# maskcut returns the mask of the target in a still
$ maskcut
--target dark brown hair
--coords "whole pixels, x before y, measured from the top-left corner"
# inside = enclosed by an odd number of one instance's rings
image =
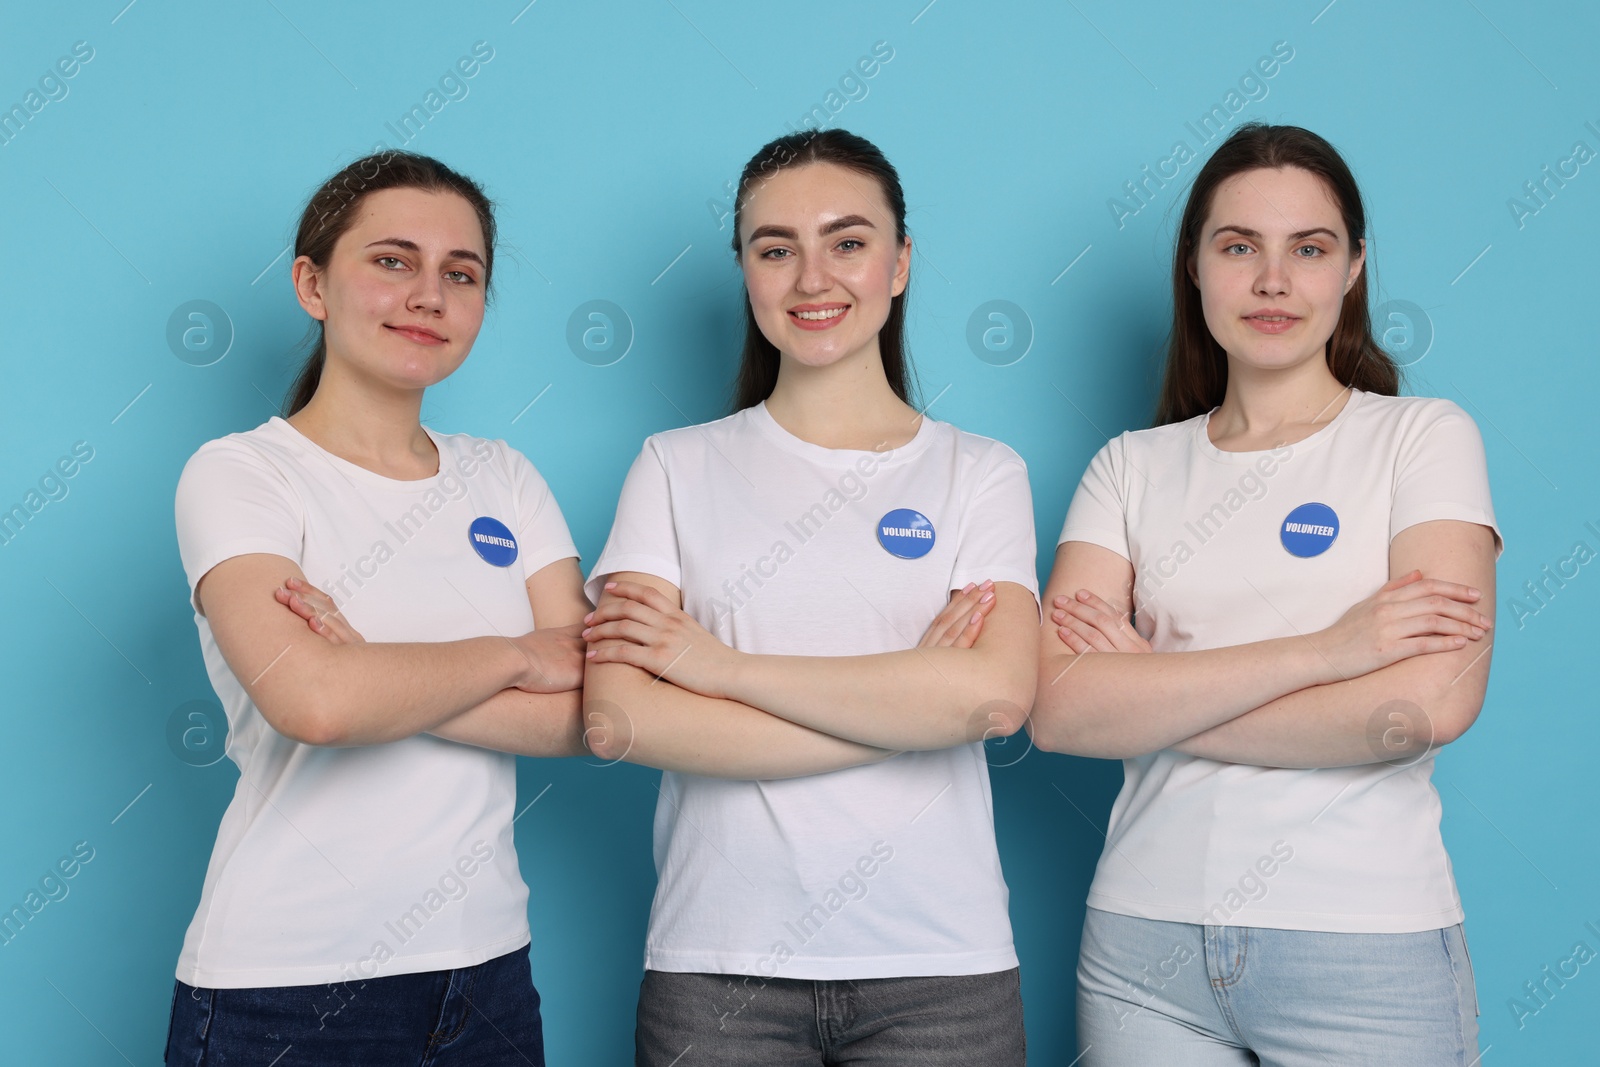
[[[1166,365],[1155,418],[1156,426],[1182,421],[1208,412],[1222,403],[1227,385],[1227,355],[1211,334],[1205,322],[1199,291],[1189,273],[1189,264],[1199,248],[1203,226],[1219,185],[1246,170],[1294,167],[1321,178],[1339,207],[1353,254],[1366,235],[1366,214],[1355,178],[1338,152],[1322,137],[1298,126],[1251,123],[1242,124],[1201,167],[1191,188],[1179,226],[1172,267],[1173,319]],[[1360,275],[1344,297],[1337,323],[1325,349],[1329,370],[1344,385],[1383,395],[1398,395],[1399,367],[1373,336],[1368,305],[1369,256]]]
[[[744,204],[753,189],[785,168],[828,162],[857,172],[878,183],[894,216],[896,248],[903,246],[906,235],[904,194],[896,171],[878,148],[866,139],[840,129],[799,131],[776,139],[764,146],[745,165],[736,190],[732,247],[737,257],[742,254],[739,225]],[[770,398],[778,378],[780,353],[761,331],[746,292],[745,309],[745,334],[739,372],[735,383],[732,411],[740,411]],[[909,294],[909,279],[905,290],[891,300],[888,316],[878,336],[880,354],[889,386],[901,400],[915,407],[916,378],[905,349],[904,329],[905,307]]]
[[[478,184],[429,156],[388,150],[356,160],[328,179],[311,197],[302,214],[294,243],[294,257],[307,256],[318,269],[326,269],[338,239],[354,225],[362,199],[374,192],[394,188],[413,188],[431,192],[452,192],[461,196],[473,207],[481,225],[486,253],[484,283],[486,300],[492,277],[497,232],[492,203]],[[322,321],[313,321],[313,348],[289,392],[287,416],[302,409],[316,392],[326,357],[325,335]]]

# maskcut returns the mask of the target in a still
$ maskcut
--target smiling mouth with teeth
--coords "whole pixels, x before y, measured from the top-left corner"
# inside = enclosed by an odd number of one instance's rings
[[[841,307],[818,311],[805,311],[791,312],[797,317],[809,321],[823,321],[837,317],[846,311],[848,307]]]

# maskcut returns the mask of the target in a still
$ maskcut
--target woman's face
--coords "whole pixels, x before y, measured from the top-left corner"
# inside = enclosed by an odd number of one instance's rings
[[[783,169],[769,179],[753,183],[741,211],[741,268],[755,318],[764,336],[787,358],[818,368],[867,351],[878,357],[878,335],[888,317],[892,299],[904,291],[909,277],[910,239],[896,239],[896,221],[877,180],[836,164],[815,163]]]
[[[1364,244],[1351,248],[1338,204],[1321,178],[1300,168],[1254,169],[1235,175],[1217,187],[1188,269],[1200,293],[1204,316],[1211,333],[1233,362],[1261,370],[1285,369],[1324,357],[1326,344],[1335,329],[1345,293],[1355,284],[1364,261]]]
[[[395,187],[367,194],[354,208],[359,217],[337,241],[325,270],[315,270],[306,256],[295,262],[296,291],[306,312],[323,321],[329,361],[340,360],[358,375],[396,389],[422,389],[443,380],[463,363],[481,327],[484,311],[486,250],[478,216],[466,199],[454,193]]]

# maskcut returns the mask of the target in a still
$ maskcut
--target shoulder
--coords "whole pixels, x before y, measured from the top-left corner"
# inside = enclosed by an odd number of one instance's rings
[[[1120,468],[1131,459],[1136,464],[1143,464],[1185,452],[1193,447],[1196,435],[1209,417],[1207,413],[1182,421],[1141,429],[1125,431],[1107,441],[1092,460],[1090,465],[1110,463]]]
[[[1387,437],[1401,441],[1421,439],[1444,427],[1477,433],[1477,426],[1471,415],[1453,401],[1444,398],[1413,396],[1388,396],[1362,392],[1359,396],[1359,407],[1353,412],[1351,421],[1365,427],[1355,438],[1369,441],[1376,437]]]
[[[648,436],[642,445],[641,452],[656,455],[665,466],[674,460],[692,459],[708,452],[721,454],[725,456],[739,454],[728,450],[744,446],[751,434],[757,432],[752,420],[751,409],[745,409],[715,420],[656,432]]]
[[[283,477],[296,460],[296,450],[292,441],[284,435],[296,432],[280,419],[274,419],[251,430],[232,433],[204,442],[186,461],[180,482],[209,477],[226,477],[233,473],[255,472]]]
[[[496,470],[513,482],[521,475],[530,472],[537,476],[536,470],[526,456],[503,439],[488,439],[464,433],[444,433],[430,428],[430,433],[441,451],[441,470],[452,468],[468,479],[485,468]]]
[[[945,440],[949,449],[953,452],[959,467],[965,470],[974,470],[980,473],[992,473],[1008,467],[1017,468],[1026,473],[1026,464],[1022,457],[1010,446],[1000,440],[963,430],[949,423],[935,421],[934,432]]]

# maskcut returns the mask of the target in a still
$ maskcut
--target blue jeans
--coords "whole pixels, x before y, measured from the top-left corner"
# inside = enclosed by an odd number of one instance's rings
[[[1026,1060],[1018,969],[987,974],[827,981],[647,970],[641,986],[636,1029],[636,1067],[868,1067],[1023,1067]]]
[[[1339,933],[1162,922],[1091,909],[1086,914],[1078,971],[1078,1038],[1082,1067],[1127,1067],[1177,1063],[1187,1067],[1366,1067],[1477,1067],[1478,1007],[1461,925],[1426,932],[1391,934]]]
[[[471,1065],[475,1067],[544,1067],[542,1022],[525,947],[474,967],[389,976],[323,985],[205,990],[176,982],[165,1062],[170,1067],[325,1067],[367,1067]]]

